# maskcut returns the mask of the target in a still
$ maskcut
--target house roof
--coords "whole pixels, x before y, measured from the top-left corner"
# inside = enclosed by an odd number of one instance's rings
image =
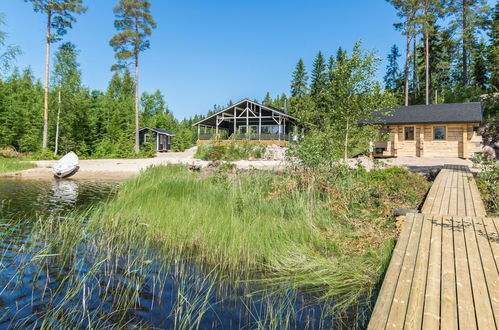
[[[403,106],[390,109],[391,114],[386,116],[375,116],[375,118],[371,120],[362,122],[360,123],[381,124],[419,124],[442,123],[473,123],[482,122],[483,118],[482,112],[482,104],[479,102],[471,102],[467,103],[459,103],[439,104],[421,105]]]
[[[145,128],[141,128],[139,131],[145,130],[147,129],[157,133],[160,134],[172,136],[175,136],[175,134],[165,130],[157,128],[143,127]]]
[[[194,127],[200,124],[213,124],[211,123],[219,114],[226,112],[233,113],[233,109],[238,107],[246,103],[250,103],[261,108],[262,109],[273,112],[286,117],[290,119],[298,121],[298,118],[290,115],[284,111],[278,109],[273,107],[264,105],[254,101],[250,100],[246,98],[234,104],[203,119],[193,124]]]

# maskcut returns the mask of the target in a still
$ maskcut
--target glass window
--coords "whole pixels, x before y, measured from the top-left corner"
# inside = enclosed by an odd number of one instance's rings
[[[414,140],[414,127],[405,127],[404,130],[404,139],[407,140]]]
[[[441,126],[437,126],[439,127],[434,127],[434,140],[445,140],[446,138],[446,131],[445,127]]]

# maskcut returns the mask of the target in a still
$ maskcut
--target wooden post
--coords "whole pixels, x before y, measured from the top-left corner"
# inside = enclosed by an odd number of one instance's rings
[[[394,130],[393,143],[393,156],[397,156],[398,140],[398,126],[395,126]]]
[[[159,150],[159,136],[160,136],[157,132],[156,135],[156,149],[158,153]]]
[[[200,127],[198,124],[197,131],[197,138],[199,141],[200,135]]]
[[[219,133],[218,127],[219,123],[218,122],[218,116],[216,116],[216,135],[218,138],[218,131]]]
[[[419,137],[419,157],[424,157],[424,139],[425,129],[425,125],[421,125],[420,129],[420,133],[418,139]]]
[[[281,125],[282,119],[281,115],[279,115],[278,126],[278,139],[280,142],[281,138]]]
[[[236,128],[237,130],[236,122],[237,118],[236,120],[237,116],[236,107],[234,107],[234,125],[233,123],[234,130],[233,135],[235,139],[236,133]]]
[[[261,140],[261,115],[262,109],[260,105],[259,110],[259,119],[258,134],[258,139]]]
[[[286,119],[287,118],[283,117],[283,129],[284,139],[287,140],[286,135]]]
[[[249,140],[249,102],[246,108],[246,139]]]
[[[468,125],[466,124],[465,123],[462,129],[463,131],[462,138],[463,142],[462,147],[462,158],[468,159]]]

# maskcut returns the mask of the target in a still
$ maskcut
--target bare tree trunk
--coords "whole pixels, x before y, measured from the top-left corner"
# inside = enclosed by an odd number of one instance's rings
[[[139,153],[140,151],[139,138],[139,69],[138,54],[136,54],[135,59],[135,153]]]
[[[414,23],[413,38],[413,77],[414,96],[415,98],[419,91],[418,75],[417,72],[417,40],[416,23]]]
[[[410,47],[411,35],[410,31],[411,25],[409,10],[407,12],[406,43],[406,48],[405,69],[405,106],[409,106],[409,78],[410,58]]]
[[[140,152],[139,129],[139,50],[137,46],[135,48],[135,149],[135,153],[139,153]],[[135,23],[135,30],[138,36],[138,21],[136,18]]]
[[[345,134],[344,149],[344,160],[346,161],[348,158],[348,148],[349,130],[349,120],[347,117],[346,126]]]
[[[58,153],[58,149],[59,131],[60,114],[61,110],[61,92],[59,89],[58,96],[58,108],[56,124],[56,131],[55,142],[54,155],[57,155]]]
[[[45,71],[45,77],[44,100],[44,122],[42,144],[42,149],[47,149],[48,135],[48,108],[49,86],[49,80],[50,58],[50,54],[51,32],[51,14],[50,9],[47,14],[47,20],[46,43],[46,48]]]
[[[463,63],[462,80],[463,86],[467,86],[468,84],[468,71],[467,44],[467,21],[466,16],[467,8],[467,4],[466,0],[462,0],[462,34],[463,32],[462,39],[462,55]]]
[[[426,105],[430,104],[430,80],[429,59],[429,33],[427,30],[425,33],[425,89]]]

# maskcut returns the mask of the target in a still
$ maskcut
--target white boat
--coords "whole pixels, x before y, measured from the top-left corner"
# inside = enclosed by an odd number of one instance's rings
[[[73,152],[70,152],[63,157],[52,167],[52,171],[55,177],[59,178],[63,178],[71,175],[75,173],[79,169],[78,165],[79,159],[77,155]]]

